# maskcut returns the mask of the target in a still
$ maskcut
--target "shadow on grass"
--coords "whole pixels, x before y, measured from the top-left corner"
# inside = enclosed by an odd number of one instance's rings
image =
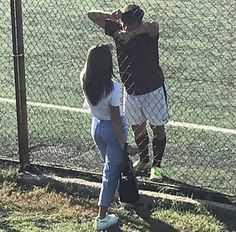
[[[166,223],[160,220],[150,217],[151,213],[150,209],[145,206],[143,207],[144,206],[139,207],[135,207],[134,211],[135,211],[137,215],[143,219],[148,225],[149,227],[149,231],[153,231],[154,232],[158,231],[167,232],[177,232],[179,231],[173,228],[173,227]],[[135,222],[136,221],[132,222],[135,223]]]
[[[151,232],[161,231],[162,232],[178,232],[178,231],[168,224],[160,220],[151,217],[151,210],[144,206],[137,205],[133,208],[125,209],[122,214],[121,212],[120,219],[120,223],[113,226],[106,230],[108,232],[124,232],[127,230],[123,230],[122,226],[127,224],[132,225],[131,228],[136,231]],[[140,216],[138,220],[137,216]],[[141,217],[142,220],[140,220]]]
[[[234,216],[232,212],[213,210],[212,209],[211,214],[213,214],[214,215],[216,219],[223,223],[227,230],[230,231],[236,231],[236,220],[234,220],[236,217],[236,213],[234,213]]]
[[[3,229],[4,232],[22,232],[19,230],[15,229],[8,225],[0,225],[0,229]]]
[[[141,189],[151,191],[159,191],[170,194],[175,195],[187,196],[188,197],[204,200],[208,200],[226,204],[233,204],[233,201],[232,196],[222,193],[218,192],[205,188],[196,186],[174,179],[164,176],[163,181],[161,182],[154,182],[150,181],[146,178],[141,179],[139,183],[140,190]]]
[[[227,196],[227,195],[202,188],[187,184],[180,181],[174,180],[170,178],[166,177],[165,176],[165,181],[171,183],[178,185],[181,190],[190,196],[190,192],[194,196],[200,199],[221,203],[232,206],[235,206],[235,210],[234,211],[230,211],[226,209],[225,210],[213,209],[215,208],[208,209],[211,215],[215,216],[215,217],[218,221],[222,222],[228,231],[236,231],[236,220],[231,219],[236,217],[236,207],[235,203],[233,203],[233,197]],[[191,192],[188,191],[190,190]]]
[[[157,219],[151,218],[147,219],[149,220],[145,220],[145,224],[140,221],[135,220],[133,219],[129,219],[129,223],[133,224],[132,225],[132,228],[137,231],[140,231],[140,227],[144,228],[142,230],[142,231],[149,232],[154,232],[158,231],[165,232],[180,232],[171,226]],[[102,230],[105,232],[125,232],[125,230],[122,230],[122,223],[118,223],[108,228],[107,230]]]
[[[149,225],[150,227],[150,231],[157,232],[155,231],[168,232],[177,232],[179,231],[175,229],[171,226],[161,221],[161,220],[150,218],[150,219],[146,221]]]
[[[7,218],[8,214],[7,216],[7,211],[5,209],[4,204],[3,206],[0,202],[0,229],[1,229],[6,232],[20,232],[20,231],[13,228],[11,227],[13,226],[9,225],[9,220]]]

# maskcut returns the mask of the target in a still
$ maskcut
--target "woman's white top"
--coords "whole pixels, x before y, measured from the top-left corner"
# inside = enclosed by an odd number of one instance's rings
[[[111,120],[110,106],[119,106],[120,108],[120,114],[123,115],[122,109],[120,104],[121,94],[121,87],[119,83],[113,80],[112,79],[113,85],[113,89],[111,93],[105,97],[100,100],[96,106],[93,106],[89,101],[85,95],[85,101],[83,105],[83,108],[90,110],[91,114],[96,118],[100,120]]]

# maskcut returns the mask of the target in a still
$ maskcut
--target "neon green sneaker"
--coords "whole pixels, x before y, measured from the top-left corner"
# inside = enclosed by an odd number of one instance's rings
[[[159,167],[152,167],[151,169],[150,180],[155,181],[162,181],[164,173],[163,169]]]
[[[135,161],[137,162],[134,162],[133,166],[135,173],[137,176],[142,175],[140,176],[145,175],[146,175],[150,172],[151,168],[151,166],[152,166],[150,162],[146,163],[143,163],[139,161]]]

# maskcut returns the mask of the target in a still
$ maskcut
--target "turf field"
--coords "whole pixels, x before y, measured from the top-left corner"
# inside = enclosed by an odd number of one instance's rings
[[[236,105],[235,76],[236,63],[235,58],[235,12],[236,8],[234,0],[196,1],[164,1],[145,0],[136,2],[145,10],[145,21],[154,20],[160,23],[160,62],[165,74],[169,87],[169,94],[170,118],[172,122],[181,122],[182,126],[173,123],[167,126],[168,143],[163,164],[168,177],[195,185],[211,188],[218,191],[230,193],[235,195],[235,170],[236,160],[235,109]],[[23,1],[23,12],[26,76],[28,106],[29,135],[32,161],[69,167],[74,169],[101,170],[97,164],[99,157],[94,158],[94,150],[93,143],[90,137],[90,116],[80,111],[83,102],[79,81],[79,74],[84,64],[87,51],[91,45],[106,42],[112,43],[111,39],[106,37],[101,30],[88,20],[86,12],[91,9],[111,10],[123,5],[125,1],[86,1],[64,0],[52,1],[46,0],[38,1],[28,1]],[[0,1],[0,32],[1,36],[0,59],[0,99],[0,128],[1,156],[14,158],[17,150],[17,133],[14,101],[14,78],[12,73],[11,50],[11,32],[9,3],[5,1]],[[204,125],[204,128],[197,128],[191,124]],[[116,67],[116,77],[119,77]],[[209,126],[214,126],[215,131]],[[114,51],[114,62],[116,57]],[[133,141],[131,133],[130,140]]]

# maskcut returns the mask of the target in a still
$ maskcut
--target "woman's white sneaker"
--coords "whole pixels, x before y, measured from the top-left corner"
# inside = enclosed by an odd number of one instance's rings
[[[106,217],[102,219],[98,218],[95,219],[95,228],[98,230],[104,230],[117,223],[119,218],[119,217],[114,214],[106,214]]]

